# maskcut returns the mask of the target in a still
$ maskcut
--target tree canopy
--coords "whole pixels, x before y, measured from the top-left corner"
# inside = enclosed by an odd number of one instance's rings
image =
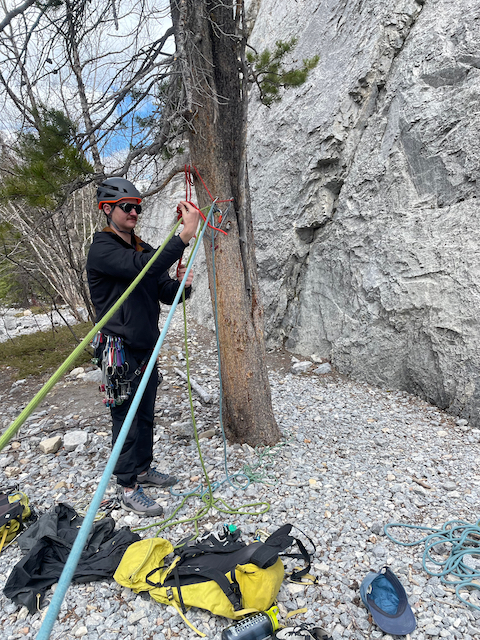
[[[0,22],[0,84],[3,88],[0,99],[0,128],[3,132],[3,144],[18,153],[33,135],[48,154],[45,136],[51,126],[58,126],[59,136],[68,137],[68,161],[72,167],[79,162],[80,173],[88,167],[81,164],[83,158],[92,165],[91,179],[95,181],[106,175],[123,175],[148,185],[155,181],[164,161],[183,148],[183,138],[191,123],[189,90],[182,76],[182,66],[185,62],[182,50],[175,41],[171,13],[184,3],[149,0],[103,0],[93,3],[88,0],[37,0],[25,2],[6,14]],[[237,64],[242,67],[247,86],[257,86],[259,99],[268,106],[279,99],[283,89],[301,84],[319,59],[315,56],[303,62],[300,68],[288,68],[285,64],[297,41],[293,38],[286,42],[277,41],[274,49],[257,52],[250,48]],[[240,37],[246,45],[246,36],[239,16],[243,10],[241,2],[231,9],[237,11],[236,33],[228,34],[232,42]],[[216,18],[213,14],[204,18],[214,25]],[[202,78],[192,77],[192,83],[200,83]],[[232,97],[218,96],[219,100]]]
[[[15,162],[4,168],[3,184],[0,190],[0,197],[5,201],[20,199],[25,201],[28,205],[53,210],[61,204],[65,196],[75,183],[84,180],[87,175],[93,173],[93,167],[86,159],[82,149],[78,148],[75,144],[76,127],[61,110],[41,108],[41,114],[37,115],[38,129],[19,131],[15,151]]]

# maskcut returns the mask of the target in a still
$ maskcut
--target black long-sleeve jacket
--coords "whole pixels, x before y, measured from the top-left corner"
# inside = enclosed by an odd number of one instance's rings
[[[179,281],[171,279],[166,271],[181,257],[186,246],[179,236],[173,236],[144,277],[120,308],[104,326],[102,330],[105,334],[123,337],[126,344],[135,349],[152,349],[158,339],[159,333],[158,325],[160,309],[159,302],[171,305],[180,285]],[[108,227],[95,234],[88,254],[86,267],[91,296],[95,309],[97,322],[104,316],[140,272],[153,255],[155,249],[135,236],[136,248],[129,244]],[[188,287],[184,293],[189,296],[191,291]]]

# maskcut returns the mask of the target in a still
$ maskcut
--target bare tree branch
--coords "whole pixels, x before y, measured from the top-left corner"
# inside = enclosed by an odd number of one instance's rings
[[[184,172],[184,167],[188,158],[188,154],[184,154],[176,159],[175,166],[171,169],[165,178],[160,182],[146,191],[143,195],[144,198],[154,195],[164,190],[166,187],[175,176],[180,174]]]
[[[12,21],[16,17],[24,12],[30,7],[35,4],[36,4],[36,0],[26,0],[23,4],[7,13],[5,17],[0,24],[0,32],[2,32]]]
[[[67,17],[69,36],[69,46],[67,50],[70,55],[71,66],[76,78],[80,102],[82,109],[83,118],[85,123],[86,129],[90,144],[89,146],[93,157],[95,170],[99,172],[103,171],[103,165],[101,161],[96,139],[93,134],[94,128],[89,109],[84,82],[82,76],[80,59],[76,41],[76,32],[73,19],[73,9],[67,0],[66,4],[69,9],[67,13]]]

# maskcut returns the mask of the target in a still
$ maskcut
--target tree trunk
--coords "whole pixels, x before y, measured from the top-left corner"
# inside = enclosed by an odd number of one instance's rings
[[[273,445],[281,436],[274,417],[266,364],[263,315],[257,276],[245,150],[246,97],[242,84],[240,61],[244,41],[236,35],[235,11],[232,0],[219,3],[215,0],[170,0],[178,52],[182,52],[181,64],[190,128],[189,139],[191,159],[212,195],[222,200],[233,199],[227,220],[228,235],[217,234],[215,240],[215,275],[212,266],[212,235],[208,231],[204,239],[210,287],[213,302],[213,277],[216,282],[221,369],[223,386],[223,421],[228,437],[235,442],[246,442],[253,446],[260,444]],[[211,204],[211,200],[201,181],[195,178],[196,193],[201,208]],[[223,203],[218,205],[224,212],[229,203]]]

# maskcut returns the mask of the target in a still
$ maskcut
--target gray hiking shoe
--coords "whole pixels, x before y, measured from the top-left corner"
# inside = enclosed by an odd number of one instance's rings
[[[147,471],[137,476],[137,483],[145,487],[155,487],[164,488],[169,487],[175,485],[179,480],[173,476],[159,472],[154,467],[150,467]]]
[[[121,492],[121,504],[124,509],[131,511],[139,515],[148,516],[159,516],[163,514],[163,508],[155,501],[145,494],[141,486],[137,485],[137,488],[133,492],[126,494],[124,488]]]

